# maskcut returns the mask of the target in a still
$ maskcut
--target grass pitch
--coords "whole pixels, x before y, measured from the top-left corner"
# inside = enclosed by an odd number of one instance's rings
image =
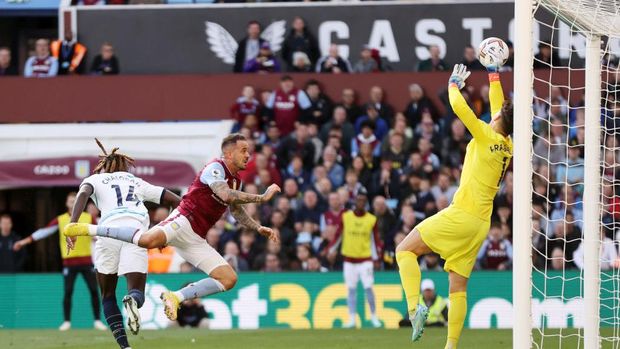
[[[260,330],[216,330],[174,329],[143,331],[137,336],[129,335],[130,343],[133,349],[196,349],[200,348],[217,349],[245,348],[258,349],[284,349],[307,348],[314,349],[333,348],[337,349],[420,348],[443,348],[445,343],[446,329],[429,328],[425,330],[422,340],[414,344],[410,342],[410,330],[392,330],[374,329],[352,330],[337,329],[333,330],[292,330],[282,329]],[[110,333],[91,330],[72,330],[64,333],[54,330],[0,330],[0,348],[13,349],[87,349],[118,348]],[[510,330],[465,330],[459,349],[487,349],[510,348],[512,337]]]
[[[427,328],[421,340],[415,343],[410,343],[410,329],[391,330],[375,329],[351,330],[338,329],[330,330],[293,330],[281,329],[259,330],[215,330],[175,329],[143,331],[137,336],[129,335],[129,339],[133,349],[196,349],[200,348],[217,349],[264,349],[294,349],[298,348],[321,349],[327,348],[342,349],[394,349],[398,348],[429,349],[444,348],[446,329]],[[64,333],[54,330],[6,330],[0,330],[0,349],[102,349],[118,348],[110,333],[91,330],[72,330]],[[512,347],[512,330],[494,330],[464,330],[458,349],[500,349]],[[576,330],[563,330],[561,348],[578,348]],[[559,348],[558,331],[546,330],[547,336],[543,343],[543,348]],[[534,330],[534,341],[540,343],[540,336]],[[602,348],[612,348],[611,344],[603,342]]]

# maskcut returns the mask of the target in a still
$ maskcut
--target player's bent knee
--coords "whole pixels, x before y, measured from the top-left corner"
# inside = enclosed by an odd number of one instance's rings
[[[238,280],[237,274],[233,272],[229,274],[231,275],[227,275],[221,280],[219,280],[225,288],[227,290],[229,290],[233,288],[236,284]]]

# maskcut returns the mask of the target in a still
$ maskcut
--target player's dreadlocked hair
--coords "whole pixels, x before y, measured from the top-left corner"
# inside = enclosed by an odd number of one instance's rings
[[[133,166],[134,159],[124,154],[117,153],[118,147],[113,148],[111,152],[108,154],[101,142],[96,138],[94,139],[104,154],[99,155],[100,160],[93,172],[94,173],[99,173],[103,170],[107,173],[111,173],[121,171],[128,171],[129,167]]]

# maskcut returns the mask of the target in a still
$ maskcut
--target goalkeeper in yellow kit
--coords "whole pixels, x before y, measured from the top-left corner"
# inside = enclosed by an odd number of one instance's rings
[[[440,254],[446,261],[444,268],[449,274],[449,293],[448,334],[445,349],[456,349],[467,312],[466,292],[468,279],[474,266],[477,254],[489,230],[493,201],[512,156],[513,107],[510,100],[505,100],[496,66],[489,68],[490,98],[492,121],[488,124],[480,120],[468,106],[460,91],[465,85],[465,81],[470,74],[462,64],[456,64],[449,81],[449,98],[452,109],[473,136],[467,147],[459,187],[450,206],[416,226],[396,248],[396,258],[399,266],[402,285],[406,296],[409,314],[413,329],[412,340],[416,341],[421,337],[428,311],[424,305],[418,305],[421,275],[417,260],[418,256],[432,252]]]

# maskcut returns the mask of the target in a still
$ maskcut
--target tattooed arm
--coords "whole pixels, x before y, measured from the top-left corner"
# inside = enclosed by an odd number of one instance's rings
[[[276,242],[279,242],[279,233],[268,227],[261,226],[260,224],[250,217],[242,206],[234,204],[230,206],[230,211],[232,215],[241,225],[250,229],[258,231],[259,233]]]
[[[280,191],[279,185],[273,184],[268,187],[264,194],[260,195],[246,193],[241,191],[231,189],[225,181],[216,181],[209,185],[213,192],[223,201],[230,205],[235,205],[251,203],[262,203],[269,202],[274,195]]]

